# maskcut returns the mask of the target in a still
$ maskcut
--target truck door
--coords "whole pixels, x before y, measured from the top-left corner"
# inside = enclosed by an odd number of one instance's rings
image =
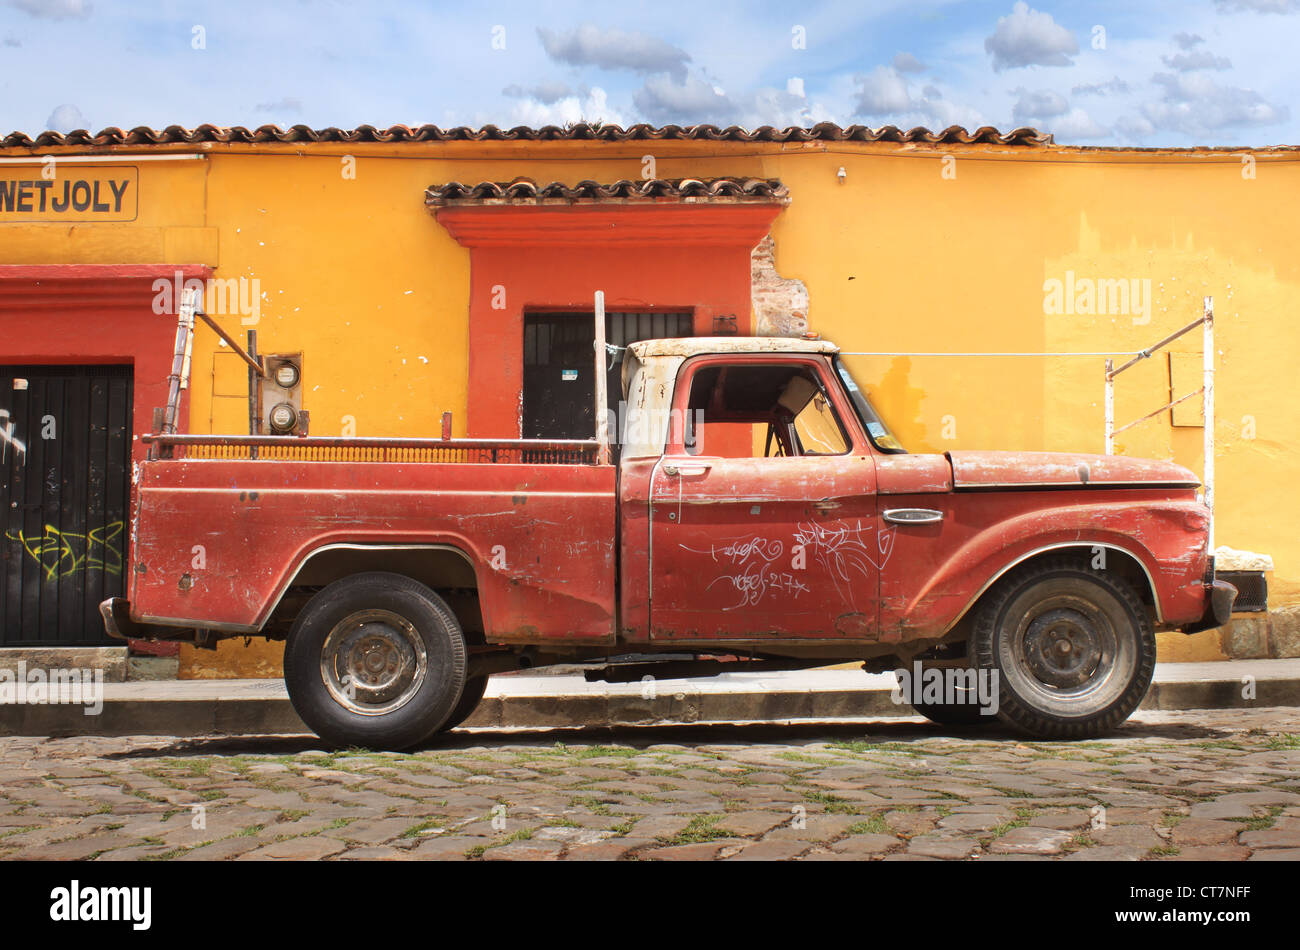
[[[652,474],[650,498],[650,627],[652,639],[762,641],[777,638],[871,639],[877,630],[880,569],[891,556],[892,532],[881,532],[876,513],[874,460],[841,389],[824,358],[749,354],[700,357],[686,362],[679,374],[667,447]]]

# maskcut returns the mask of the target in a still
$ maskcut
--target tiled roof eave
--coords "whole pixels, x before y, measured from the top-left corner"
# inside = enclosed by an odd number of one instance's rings
[[[786,204],[789,200],[789,191],[779,180],[733,177],[719,177],[710,179],[674,179],[622,180],[604,184],[586,180],[571,186],[557,181],[539,185],[531,179],[519,178],[509,182],[484,181],[473,184],[454,182],[431,185],[425,192],[426,204],[432,207],[466,205],[537,205],[692,203],[743,203]]]
[[[720,127],[712,124],[651,126],[642,122],[628,127],[579,122],[570,126],[518,127],[503,129],[496,126],[443,128],[433,125],[410,126],[396,125],[381,129],[365,124],[349,131],[334,127],[316,129],[300,124],[285,129],[269,124],[251,130],[243,126],[225,127],[205,124],[189,129],[174,124],[160,130],[142,126],[126,131],[114,126],[94,134],[85,129],[64,133],[45,131],[33,137],[17,130],[0,139],[0,148],[95,147],[224,144],[508,142],[582,141],[609,142],[670,140],[757,143],[842,142],[886,142],[932,144],[983,144],[1009,146],[1039,147],[1053,144],[1052,136],[1028,127],[1004,133],[987,125],[971,132],[957,125],[937,132],[921,127],[905,130],[895,126],[875,128],[859,125],[844,127],[826,122],[809,127],[761,127],[750,130],[738,126]]]
[[[425,200],[429,207],[537,207],[541,208],[552,207],[610,206],[621,205],[630,206],[700,204],[723,205],[788,204],[790,199],[706,197],[687,197],[683,198],[624,198],[602,199],[502,199],[493,198],[471,199]]]

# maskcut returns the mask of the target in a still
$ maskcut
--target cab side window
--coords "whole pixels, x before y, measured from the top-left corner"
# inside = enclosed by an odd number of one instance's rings
[[[734,364],[712,364],[696,370],[691,377],[688,409],[684,423],[684,443],[688,453],[737,458],[787,457],[846,454],[850,448],[849,438],[815,368],[808,364],[738,362]]]

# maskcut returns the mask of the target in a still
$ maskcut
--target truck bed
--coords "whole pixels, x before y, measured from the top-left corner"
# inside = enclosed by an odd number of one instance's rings
[[[615,613],[615,467],[595,464],[596,443],[516,440],[361,439],[192,436],[147,436],[153,457],[139,465],[132,532],[133,570],[129,585],[130,616],[136,623],[192,622],[196,628],[257,633],[313,551],[407,544],[414,551],[456,549],[476,575],[485,630],[493,641],[536,640],[538,635],[599,644],[613,640]]]

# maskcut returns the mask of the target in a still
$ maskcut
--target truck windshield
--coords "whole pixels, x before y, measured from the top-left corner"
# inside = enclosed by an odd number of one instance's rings
[[[847,368],[837,355],[833,360],[835,368],[849,395],[862,426],[875,447],[883,452],[894,454],[905,454],[906,450],[892,434],[871,405],[865,394],[860,389],[853,379]]]

